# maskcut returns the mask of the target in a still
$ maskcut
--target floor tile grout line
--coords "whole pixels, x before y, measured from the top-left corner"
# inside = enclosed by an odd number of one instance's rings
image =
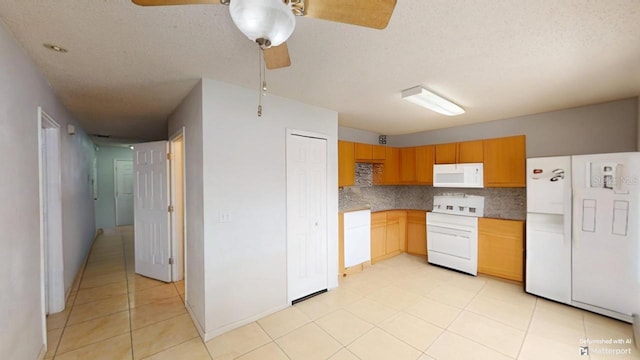
[[[188,315],[188,313],[184,312],[186,313],[176,315],[151,323],[141,327],[137,328],[134,329],[132,324],[131,330],[132,332],[148,328],[148,327],[157,325],[163,322],[175,319],[182,316]],[[132,308],[135,309],[137,308]]]
[[[291,360],[290,356],[289,356],[269,333],[264,328],[258,321],[255,321],[256,325],[260,327],[260,328],[271,340],[271,342],[275,344],[282,352],[287,358]],[[260,346],[256,348],[246,352],[234,358],[236,359],[245,355],[249,353],[267,345],[268,345],[268,343]],[[286,334],[281,336],[281,337],[286,335]]]
[[[77,296],[80,290],[81,285],[85,275],[85,271],[90,259],[92,255],[97,241],[102,235],[101,234],[95,238],[89,251],[86,261],[84,261],[81,271],[80,279],[78,279],[78,283],[76,287],[71,291],[74,292],[75,290],[75,295],[73,295],[73,299],[69,305],[69,311],[66,315],[64,324],[62,327],[62,331],[59,339],[56,345],[56,347],[53,353],[52,358],[53,360],[58,355],[58,351],[67,327],[70,326],[68,323],[72,312],[74,307],[77,300]],[[47,332],[49,331],[47,328]]]
[[[125,278],[127,293],[127,300],[129,316],[129,330],[131,349],[131,359],[135,359],[134,350],[133,331],[133,327],[132,320],[133,322],[131,311],[131,303],[129,287],[129,277],[127,276],[128,268],[126,259],[127,255],[126,245],[124,239],[124,237],[121,233],[121,237],[123,252],[123,257],[125,272]]]
[[[64,352],[55,354],[54,357],[56,357],[67,354],[71,352],[75,351],[97,344],[101,342],[107,341],[121,336],[126,335],[126,332],[115,335],[96,341],[81,345],[81,346],[71,349],[67,350]]]
[[[162,349],[156,352],[145,355],[144,358],[140,358],[143,360],[154,356],[184,344],[193,340],[197,338],[200,338],[199,334],[198,334],[192,338],[186,340],[180,343],[172,345],[170,347]],[[139,359],[134,359],[137,360]]]
[[[519,349],[516,359],[520,357],[525,342],[529,334],[529,331],[538,306],[538,298],[536,298],[535,301],[534,307],[531,314],[524,337]]]
[[[443,331],[423,353],[428,356],[427,352],[431,346],[436,343],[441,336],[447,332],[454,334],[484,347],[488,349],[506,356],[512,358],[510,355],[506,354],[501,351],[488,346],[488,345],[479,342],[455,331],[449,329],[452,324],[466,311],[490,320],[498,322],[515,330],[522,331],[522,330],[516,328],[503,323],[503,322],[491,318],[467,309],[470,304],[478,297],[479,297],[483,289],[487,286],[488,282],[485,281],[483,285],[475,294],[467,304],[464,308],[460,309],[461,310],[454,320],[452,320]],[[519,355],[520,350],[515,358],[516,360]],[[524,337],[522,342],[521,347],[524,342]],[[527,333],[525,330],[525,339]],[[532,313],[531,317],[534,315]]]

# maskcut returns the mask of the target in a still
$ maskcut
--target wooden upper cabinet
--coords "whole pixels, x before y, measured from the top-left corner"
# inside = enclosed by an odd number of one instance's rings
[[[433,185],[433,167],[435,160],[435,145],[429,145],[427,146],[422,146],[415,148],[416,171],[415,176],[415,180],[417,184],[428,185]]]
[[[455,164],[457,161],[457,143],[450,143],[448,144],[439,144],[435,145],[435,164]]]
[[[373,159],[372,154],[373,154],[372,150],[373,146],[371,144],[355,143],[355,160],[358,161],[369,161]]]
[[[391,147],[386,147],[385,149],[386,153],[381,165],[374,165],[373,183],[376,185],[396,185],[400,183],[400,149]]]
[[[483,163],[483,140],[476,140],[474,141],[469,141],[457,143],[439,144],[435,145],[435,164],[477,163]]]
[[[355,147],[353,142],[342,141],[338,140],[338,183],[339,187],[348,186],[353,186],[355,183]]]
[[[526,144],[524,135],[509,137],[484,140],[484,182],[485,187],[526,187]]]
[[[378,145],[372,145],[372,160],[375,161],[381,161],[385,159],[386,157],[386,146]]]
[[[524,221],[483,218],[478,218],[478,272],[480,273],[522,282],[523,278],[524,256]]]
[[[416,148],[411,147],[409,148],[400,148],[400,183],[416,183],[416,168],[417,164],[416,159]]]
[[[355,162],[372,162],[376,163],[381,162],[385,159],[386,155],[386,146],[368,144],[360,143],[355,143]]]
[[[483,156],[483,140],[477,140],[473,141],[469,141],[458,143],[457,163],[482,163],[484,159]]]

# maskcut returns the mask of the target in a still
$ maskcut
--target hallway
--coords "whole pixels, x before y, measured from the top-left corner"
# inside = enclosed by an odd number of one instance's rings
[[[208,352],[200,338],[184,306],[184,281],[168,284],[143,277],[134,273],[134,256],[133,227],[129,226],[106,232],[97,238],[90,253],[84,273],[74,284],[64,312],[47,317],[48,341],[48,351],[45,358],[62,360],[75,359],[210,359]]]

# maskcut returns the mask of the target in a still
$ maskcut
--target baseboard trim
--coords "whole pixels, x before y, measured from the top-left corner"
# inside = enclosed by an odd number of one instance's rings
[[[638,343],[640,340],[640,314],[633,314],[632,316],[633,320],[633,324],[632,324],[634,336],[635,337],[634,342],[635,347],[640,350],[640,346]]]
[[[44,343],[41,347],[40,351],[37,358],[39,360],[43,360],[45,358],[47,350],[46,351],[47,347]]]
[[[205,342],[210,340],[217,336],[232,330],[256,321],[264,317],[287,308],[291,305],[286,304],[274,307],[268,310],[245,319],[226,325],[205,333],[204,340]]]
[[[199,334],[199,335],[203,341],[207,341],[205,332],[195,315],[188,302],[185,299],[185,307],[195,326]]]
[[[96,241],[104,232],[103,228],[98,228],[95,234],[88,251],[83,261],[83,262],[78,271],[71,286],[67,290],[65,294],[65,309],[70,297],[72,293],[77,292],[79,289],[80,283],[88,262],[89,257],[93,249],[93,247]]]

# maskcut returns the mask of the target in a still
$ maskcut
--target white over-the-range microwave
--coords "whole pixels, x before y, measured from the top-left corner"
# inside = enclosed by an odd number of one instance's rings
[[[472,188],[483,188],[483,163],[464,163],[462,164],[438,164],[434,165],[433,178],[433,187],[439,187]]]

